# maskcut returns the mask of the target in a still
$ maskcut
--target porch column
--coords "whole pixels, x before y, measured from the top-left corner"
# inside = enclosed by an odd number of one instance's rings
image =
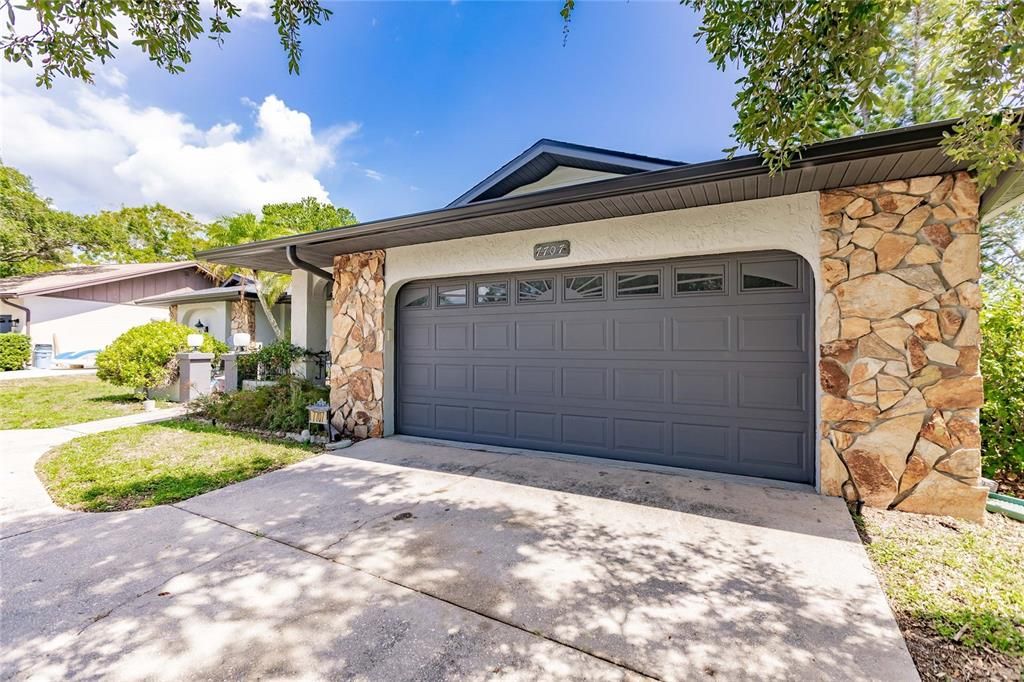
[[[296,269],[292,271],[291,300],[291,343],[316,352],[327,350],[326,311],[326,287],[332,286],[304,270]],[[316,363],[312,361],[299,361],[293,369],[293,372],[313,381],[316,375]]]
[[[334,290],[332,300],[333,312],[331,336],[331,351],[332,357],[330,402],[333,410],[332,423],[343,435],[359,438],[383,436],[384,281],[385,252],[381,250],[335,256],[334,263]]]

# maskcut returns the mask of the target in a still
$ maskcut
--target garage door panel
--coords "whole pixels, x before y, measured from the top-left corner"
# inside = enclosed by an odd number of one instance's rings
[[[733,318],[727,315],[672,317],[672,337],[671,350],[676,351],[710,351],[729,352],[732,348],[732,338]]]
[[[569,351],[609,351],[608,335],[608,321],[603,319],[598,320],[590,319],[582,320],[563,320],[562,325],[562,350]]]
[[[661,351],[665,349],[664,319],[654,320],[613,320],[613,351]]]
[[[665,263],[494,275],[510,283],[510,302],[491,305],[436,305],[438,290],[476,289],[471,279],[415,283],[430,292],[430,306],[398,309],[397,430],[402,433],[606,457],[804,481],[812,480],[811,355],[813,315],[809,301],[809,270],[803,262],[798,289],[744,291],[738,278],[743,255],[716,259],[725,278],[726,293],[673,292],[674,272],[693,272],[685,260]],[[619,269],[630,275],[647,272],[661,273],[660,295],[628,297],[614,291]],[[565,281],[584,275],[604,277],[604,296],[566,300]],[[520,303],[515,301],[518,282],[551,281],[540,302]],[[796,258],[775,253],[770,260]]]
[[[473,348],[477,351],[507,351],[511,349],[512,327],[511,322],[489,321],[487,322],[478,322],[473,325]]]
[[[747,315],[739,318],[738,337],[738,347],[740,351],[790,351],[802,354],[806,353],[806,326],[807,322],[805,312],[773,315]]]
[[[731,387],[734,373],[725,369],[713,371],[707,370],[677,369],[672,372],[672,402],[679,405],[697,405],[729,407],[733,402]]]
[[[520,321],[515,323],[515,349],[522,351],[552,351],[556,350],[557,324],[556,320],[548,321]]]

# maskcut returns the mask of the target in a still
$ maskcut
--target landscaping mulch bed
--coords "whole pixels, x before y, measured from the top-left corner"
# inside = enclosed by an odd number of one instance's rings
[[[866,509],[857,525],[923,680],[1024,680],[1024,523],[988,513],[984,527],[951,518]]]

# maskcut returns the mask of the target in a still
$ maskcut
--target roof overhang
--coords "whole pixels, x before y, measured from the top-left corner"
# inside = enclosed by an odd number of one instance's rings
[[[139,264],[149,266],[135,271],[128,270],[122,265],[108,265],[84,266],[80,274],[70,270],[41,273],[36,277],[13,277],[9,280],[24,280],[6,285],[0,281],[0,297],[9,298],[33,295],[47,295],[75,289],[99,285],[183,269],[194,268],[214,279],[214,275],[205,267],[194,261],[181,261],[155,264]],[[39,284],[49,276],[62,276],[64,280],[51,285]],[[101,271],[103,267],[110,267],[109,273]]]
[[[334,255],[462,238],[772,197],[962,170],[965,166],[947,157],[941,146],[944,134],[952,130],[952,120],[845,138],[811,145],[784,171],[771,175],[759,155],[752,154],[507,197],[260,242],[211,250],[199,255],[209,261],[280,272],[291,270],[284,248],[294,244],[301,259],[331,269]],[[987,193],[983,211],[992,209]]]
[[[243,296],[248,300],[257,300],[257,295],[253,286],[245,285],[243,293],[243,286],[237,285],[167,293],[137,300],[133,302],[140,305],[169,305],[189,303],[222,302],[239,300]],[[278,303],[290,303],[290,297],[287,293],[278,298]]]

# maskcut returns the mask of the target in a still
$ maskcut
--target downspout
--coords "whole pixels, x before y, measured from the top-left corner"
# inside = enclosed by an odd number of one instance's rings
[[[316,277],[330,281],[333,280],[333,273],[323,269],[298,257],[296,245],[288,245],[286,248],[286,257],[288,261],[294,268],[301,269],[308,272]]]
[[[29,308],[12,302],[9,298],[0,298],[3,303],[13,308],[23,311],[25,314],[24,334],[29,337],[30,335],[31,312]]]

